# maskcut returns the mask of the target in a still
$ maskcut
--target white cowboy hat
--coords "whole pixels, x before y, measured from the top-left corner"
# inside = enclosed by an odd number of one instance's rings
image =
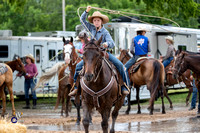
[[[174,42],[173,37],[172,36],[168,36],[164,38],[167,40],[170,40],[173,44]]]
[[[138,27],[134,30],[137,32],[138,31],[143,31],[147,32],[147,29],[144,27]]]
[[[77,35],[75,39],[76,41],[80,41],[80,39]]]
[[[102,14],[98,11],[96,11],[92,14],[93,15],[88,17],[88,21],[91,23],[93,23],[93,18],[98,17],[102,19],[102,23],[105,24],[109,22],[109,18],[105,15]]]
[[[35,63],[35,59],[32,54],[27,54],[29,55],[24,56],[30,58],[32,61],[32,63]]]

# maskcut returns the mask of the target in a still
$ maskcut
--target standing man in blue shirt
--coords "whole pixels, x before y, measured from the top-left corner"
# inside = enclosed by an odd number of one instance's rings
[[[87,18],[88,13],[91,9],[91,6],[88,6],[81,16],[80,20],[84,28],[89,30],[93,36],[91,37],[93,37],[97,40],[99,40],[101,36],[103,36],[102,41],[102,46],[105,48],[110,48],[112,49],[115,45],[115,44],[111,36],[108,31],[104,28],[103,24],[107,24],[105,23],[109,22],[109,18],[105,15],[101,14],[99,11],[95,11],[92,16],[89,16],[88,19],[89,22],[86,21],[86,16]],[[125,87],[129,86],[129,85],[127,81],[125,73],[123,64],[114,56],[109,52],[108,51],[109,56],[109,60],[114,64],[122,77],[123,80],[126,85],[124,85],[120,88],[122,88],[122,94],[126,95],[129,94],[129,89]],[[83,66],[83,60],[77,64],[75,73],[74,78],[74,89],[70,94],[69,92],[69,96],[72,96],[76,94],[78,90],[76,86],[75,87],[75,83],[79,74],[79,73]]]
[[[152,52],[151,51],[149,43],[149,40],[145,35],[147,31],[144,27],[138,27],[140,28],[136,28],[137,36],[132,39],[132,43],[130,47],[130,51],[133,56],[129,61],[125,64],[126,72],[127,73],[128,73],[129,68],[133,65],[135,64],[136,60],[140,57],[147,57],[148,52]],[[128,76],[130,75],[127,74],[128,79],[128,84],[130,84],[130,80]]]

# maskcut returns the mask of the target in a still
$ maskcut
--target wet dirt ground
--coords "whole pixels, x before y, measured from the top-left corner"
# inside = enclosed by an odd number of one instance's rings
[[[115,129],[116,133],[149,132],[200,132],[200,116],[197,115],[197,109],[191,111],[187,111],[189,107],[187,107],[183,104],[175,104],[173,110],[169,109],[169,105],[166,105],[166,114],[161,114],[161,105],[155,105],[155,110],[154,115],[150,115],[146,105],[142,105],[142,114],[136,114],[137,110],[137,106],[133,104],[130,114],[128,115],[125,114],[126,106],[123,106],[120,111],[116,122]],[[17,120],[19,122],[26,125],[29,133],[65,133],[63,132],[72,133],[80,133],[84,132],[83,125],[75,125],[76,119],[76,111],[74,107],[68,117],[64,117],[60,116],[60,109],[54,110],[53,111],[53,107],[42,107],[42,106],[35,110],[31,109],[26,110],[24,109],[16,109],[16,112],[23,112],[23,116]],[[101,117],[98,112],[94,111],[92,117],[93,123],[90,127],[90,132],[92,133],[101,132]],[[111,126],[111,117],[109,123]]]

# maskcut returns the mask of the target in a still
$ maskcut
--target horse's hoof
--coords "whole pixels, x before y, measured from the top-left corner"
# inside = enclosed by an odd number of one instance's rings
[[[153,112],[150,112],[149,115],[153,115]]]
[[[170,109],[173,110],[173,106],[171,106]]]
[[[166,114],[166,112],[164,111],[162,111],[162,114]]]
[[[115,133],[115,131],[116,130],[112,129],[111,128],[110,133]]]
[[[128,115],[129,113],[129,111],[127,111],[124,113]]]
[[[141,111],[138,111],[137,114],[141,114]]]

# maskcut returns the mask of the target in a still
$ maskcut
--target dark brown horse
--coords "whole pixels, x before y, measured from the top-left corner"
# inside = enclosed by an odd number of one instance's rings
[[[84,65],[84,76],[81,78],[80,83],[81,81],[82,95],[83,119],[83,123],[85,130],[86,133],[90,132],[89,131],[89,125],[90,115],[92,111],[92,109],[96,107],[96,108],[101,115],[102,116],[102,120],[101,124],[103,131],[103,133],[107,133],[108,131],[108,122],[110,115],[112,106],[114,106],[114,110],[112,112],[112,126],[110,131],[111,133],[115,132],[114,129],[115,122],[117,118],[119,109],[120,109],[123,103],[125,96],[126,95],[119,96],[119,90],[121,90],[119,87],[118,82],[115,76],[113,69],[110,65],[105,58],[104,53],[100,48],[100,43],[102,39],[102,37],[97,41],[91,40],[90,42],[86,42],[85,51],[83,55]]]
[[[150,91],[151,98],[150,99],[150,104],[149,108],[150,110],[150,114],[153,114],[154,104],[155,96],[156,98],[157,94],[161,94],[162,104],[162,111],[163,115],[165,113],[165,109],[164,105],[163,96],[166,96],[168,100],[170,103],[170,108],[173,108],[172,103],[166,92],[166,90],[164,86],[164,80],[165,76],[164,67],[161,62],[156,59],[150,58],[142,62],[138,70],[134,73],[130,73],[130,68],[129,70],[130,80],[133,84],[133,85],[136,89],[136,98],[138,105],[138,112],[136,113],[140,114],[141,113],[141,109],[139,99],[139,92],[140,86],[145,85],[147,85],[147,89]],[[119,55],[119,59],[124,65],[131,57],[127,50],[121,50],[120,57]],[[131,110],[130,101],[130,93],[128,96],[128,107],[126,111],[126,114],[129,114],[130,108]]]
[[[174,66],[174,59],[165,69],[166,75],[166,79],[165,86],[172,86],[176,84],[179,84],[180,82],[184,82],[184,83],[189,90],[188,94],[186,98],[186,107],[189,103],[189,101],[192,91],[193,93],[193,88],[191,78],[190,80],[191,72],[189,69],[184,72],[178,79],[174,79],[173,74],[173,70],[172,70]]]
[[[188,69],[190,69],[193,73],[194,78],[195,80],[195,84],[198,90],[199,94],[199,103],[200,101],[200,53],[198,53],[182,51],[177,57],[175,60],[174,73],[173,77],[174,76],[175,78],[179,78],[177,77],[183,74],[181,73],[183,73]],[[200,109],[198,109],[199,114],[200,113]]]
[[[25,75],[26,71],[25,72],[24,66],[20,59],[21,58],[17,58],[17,59],[13,61],[7,62],[7,64],[5,64],[8,69],[9,70],[2,75],[0,75],[0,96],[2,99],[3,106],[2,113],[1,115],[4,116],[6,109],[6,97],[4,92],[4,88],[7,87],[10,95],[10,99],[12,104],[12,114],[15,115],[14,99],[13,92],[13,71],[17,70],[20,74]],[[10,66],[12,67],[9,67]]]

